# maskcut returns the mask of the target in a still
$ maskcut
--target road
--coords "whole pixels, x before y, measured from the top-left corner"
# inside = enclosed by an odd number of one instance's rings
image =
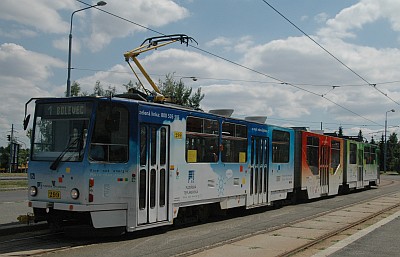
[[[9,191],[0,191],[0,210],[1,216],[0,221],[0,225],[6,225],[12,223],[18,223],[17,216],[27,214],[28,212],[32,212],[32,208],[28,208],[27,190],[13,190]]]
[[[354,193],[296,205],[287,206],[277,209],[254,209],[230,214],[225,218],[212,220],[207,223],[178,228],[170,227],[166,227],[143,231],[134,232],[120,237],[108,238],[72,239],[61,236],[50,240],[57,243],[56,248],[73,245],[75,246],[66,250],[46,254],[49,256],[65,257],[80,256],[171,256],[212,245],[270,228],[302,218],[307,218],[313,215],[333,209],[373,198],[377,196],[400,191],[400,176],[382,176],[387,181],[394,181],[391,185]],[[29,252],[29,244],[25,248]],[[31,250],[35,250],[32,246]]]
[[[19,202],[26,201],[28,196],[27,194],[27,190],[12,190],[10,191],[0,191],[0,203],[11,202]]]

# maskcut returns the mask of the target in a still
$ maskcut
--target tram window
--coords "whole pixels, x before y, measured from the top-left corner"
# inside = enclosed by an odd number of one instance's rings
[[[86,147],[87,135],[92,109],[92,103],[86,102],[73,102],[51,103],[38,103],[36,107],[35,118],[34,125],[35,123],[34,133],[32,136],[33,145],[32,160],[50,161],[60,157],[62,161],[81,161],[83,157],[83,151]],[[61,155],[62,151],[65,153]]]
[[[150,208],[154,208],[156,204],[156,171],[155,169],[151,169],[150,174]]]
[[[363,154],[363,150],[362,149],[358,149],[358,155],[357,153],[358,161],[358,165],[364,164],[363,163],[364,158]]]
[[[145,126],[141,126],[140,131],[140,164],[141,166],[146,165],[147,161],[147,127]]]
[[[100,102],[97,109],[94,130],[91,141],[89,156],[90,160],[115,163],[126,162],[128,159],[128,148],[129,114],[127,109],[123,105],[109,102]]]
[[[371,164],[375,164],[376,162],[376,147],[372,146],[371,149]]]
[[[308,137],[307,138],[307,155],[306,160],[309,167],[313,175],[318,175],[319,173],[319,166],[318,168],[319,162],[319,139],[318,137],[310,136]]]
[[[157,155],[156,157],[157,143],[157,133],[156,128],[152,127],[150,128],[151,132],[151,147],[150,152],[151,150],[151,157],[150,155],[151,161],[151,165],[155,165],[156,163]]]
[[[349,163],[352,164],[357,164],[357,145],[354,143],[350,143],[350,149],[349,156],[350,154]]]
[[[214,120],[200,118],[194,117],[188,117],[187,120],[186,145],[186,161],[189,163],[199,163],[210,162],[217,162],[219,158],[218,137],[219,132],[218,125],[218,121]]]
[[[331,161],[331,167],[335,172],[340,163],[340,142],[335,140],[332,140],[331,147],[332,151],[331,155],[332,160]]]
[[[166,174],[165,169],[161,169],[160,172],[160,182],[159,201],[159,206],[161,207],[165,206],[166,200],[166,192],[165,188],[166,178]]]
[[[365,146],[364,149],[364,159],[366,164],[370,164],[372,163],[371,160],[371,155],[370,148],[371,150],[370,146]]]
[[[275,163],[288,163],[289,161],[290,147],[289,149],[290,140],[290,136],[289,132],[277,130],[273,130],[272,135],[272,162]]]
[[[255,140],[253,137],[251,140],[251,165],[255,164],[254,163],[254,155],[255,147],[254,149],[255,145]]]
[[[146,177],[146,170],[142,169],[139,174],[139,209],[145,209],[146,203],[146,186],[147,182]]]
[[[230,162],[243,163],[247,161],[247,127],[243,125],[226,122],[222,122],[222,143],[223,147],[222,154],[222,162]]]
[[[161,128],[161,132],[160,139],[161,140],[160,145],[160,165],[165,165],[166,163],[166,156],[167,148],[166,150],[167,143],[166,130],[165,128]]]

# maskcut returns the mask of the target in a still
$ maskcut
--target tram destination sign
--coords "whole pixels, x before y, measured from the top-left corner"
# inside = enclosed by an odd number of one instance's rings
[[[91,104],[89,103],[76,102],[72,102],[70,103],[60,103],[42,104],[40,109],[39,111],[39,115],[49,117],[57,118],[76,117],[86,117],[90,115],[91,111]]]

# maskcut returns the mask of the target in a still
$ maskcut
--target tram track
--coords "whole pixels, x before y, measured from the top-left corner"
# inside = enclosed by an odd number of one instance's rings
[[[135,239],[144,240],[149,237],[154,238],[149,230],[145,235],[138,236],[138,233],[130,234],[123,238],[117,238],[101,240],[94,238],[84,238],[79,240],[65,236],[63,233],[52,233],[48,230],[39,230],[32,232],[0,237],[0,256],[33,256],[47,254],[56,254],[65,253],[90,246],[89,249],[93,249],[96,245],[105,241],[109,242],[113,241],[118,242],[130,241]],[[306,222],[313,219],[321,219],[325,215],[329,215],[337,211],[343,211],[354,206],[363,204],[367,207],[369,202],[375,201],[385,203],[385,201],[379,201],[394,194],[393,190],[382,192],[379,195],[368,197],[368,199],[349,204],[302,218],[286,221],[282,224],[273,226],[241,235],[221,242],[215,243],[180,253],[170,254],[166,254],[166,256],[188,256],[195,255],[226,245],[235,245],[239,241],[248,239],[252,237],[268,234],[279,236],[281,230],[293,227],[302,222]],[[387,206],[374,213],[370,213],[364,217],[352,223],[325,234],[308,240],[307,244],[280,253],[274,256],[291,256],[315,245],[350,228],[353,228],[369,219],[376,217],[397,207],[400,208],[400,202],[397,198],[397,204],[391,204],[390,201],[386,201]],[[392,187],[396,187],[400,182],[391,180],[384,183],[378,188],[382,189]],[[176,234],[180,238],[185,229],[169,229],[164,230]],[[299,211],[295,205],[283,210],[288,214]],[[328,199],[338,202],[342,202],[342,197],[332,197]],[[274,218],[284,220],[285,213],[281,213]],[[369,194],[377,189],[363,191]],[[347,195],[351,197],[359,193]],[[311,201],[310,203],[317,203],[320,201]],[[299,203],[298,207],[305,206]],[[320,208],[314,206],[311,208]],[[235,229],[233,225],[232,229]]]
[[[283,257],[292,256],[295,254],[305,250],[311,247],[331,238],[341,233],[357,226],[373,219],[392,210],[396,209],[400,207],[400,203],[394,205],[372,214],[355,222],[339,228],[315,239],[308,243],[296,248],[279,255],[276,256],[279,257]]]
[[[281,257],[293,256],[307,249],[350,229],[354,228],[379,216],[396,209],[400,209],[400,193],[389,192],[366,200],[336,208],[326,211],[304,218],[297,219],[280,225],[261,230],[220,242],[216,244],[193,250],[175,255],[176,256],[192,256],[196,257],[207,256],[218,256],[211,253],[217,248],[225,249],[227,245],[232,246],[249,247],[249,255],[253,251],[250,249],[258,250],[262,249],[262,246],[241,244],[243,242],[247,242],[256,237],[277,237],[282,236],[280,231],[287,231],[285,233],[292,228],[303,228],[307,231],[313,229],[310,227],[299,226],[299,224],[320,219],[328,216],[340,212],[346,211],[351,212],[350,209],[358,206],[367,205],[375,201],[393,197],[395,203],[381,209],[349,223],[345,223],[335,229],[325,230],[329,231],[315,237],[310,237],[305,234],[303,239],[307,239],[307,242],[295,247],[281,251],[274,255],[266,255]],[[290,245],[291,239],[300,239],[303,237],[298,235],[294,231],[293,235],[282,235],[288,238],[286,238],[287,245]],[[391,182],[382,187],[392,186],[395,184],[400,184],[398,181],[391,181]],[[318,225],[318,229],[322,231],[326,229]],[[231,257],[236,256],[234,253]]]

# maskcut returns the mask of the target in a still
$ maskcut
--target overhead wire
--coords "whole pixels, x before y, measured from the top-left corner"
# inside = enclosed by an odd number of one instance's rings
[[[400,103],[396,101],[381,90],[376,87],[377,84],[373,84],[368,81],[358,73],[351,68],[320,44],[314,39],[304,31],[285,16],[274,7],[268,2],[265,0],[260,0],[262,1],[266,4],[278,14],[287,21],[304,35],[308,38],[323,50],[337,61],[347,69],[353,73],[355,75],[362,80],[367,83],[368,86],[370,86],[382,94],[390,100],[398,105],[400,105]]]
[[[177,77],[194,77],[198,79],[205,80],[225,81],[234,82],[258,83],[265,84],[274,84],[281,83],[274,81],[251,80],[239,79],[223,78],[205,77],[197,76],[194,74],[190,74],[190,76],[186,75],[182,75],[176,74]],[[300,83],[296,83],[296,85],[301,86],[324,87],[361,87],[367,85],[365,84],[335,84],[334,86],[334,83],[330,84],[318,84]],[[87,68],[75,67],[74,67],[70,69],[73,69],[79,71],[86,71],[101,72],[112,73],[119,74],[117,73],[127,74],[131,74],[131,72],[129,71],[118,71],[98,69]],[[400,83],[400,81],[396,80],[397,81],[392,81],[378,82],[374,84],[378,85]],[[149,75],[160,76],[165,76],[165,74],[159,75],[161,74],[153,74],[149,73]]]
[[[298,89],[319,97],[323,98],[329,102],[351,113],[374,124],[380,125],[380,124],[357,113],[346,107],[327,98],[322,95],[293,84],[274,77],[265,73],[261,72],[223,57],[206,50],[200,48],[192,44],[188,44],[188,46],[212,56],[242,68],[255,73],[277,81],[282,85],[287,85]],[[93,8],[103,12],[115,17],[123,20],[135,25],[153,32],[164,36],[168,36],[165,34],[160,32],[140,24],[112,13],[96,7]],[[90,6],[91,5],[86,3],[81,0],[75,0],[83,4]],[[299,29],[297,26],[282,15],[286,19],[296,27]],[[266,1],[263,1],[269,5]],[[367,80],[366,83],[370,83]]]

